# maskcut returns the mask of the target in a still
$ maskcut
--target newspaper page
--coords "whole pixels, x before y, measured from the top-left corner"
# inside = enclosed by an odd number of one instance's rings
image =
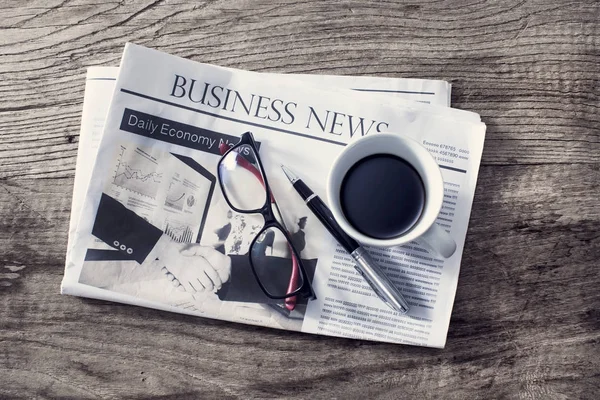
[[[486,129],[475,113],[344,90],[324,91],[313,86],[245,71],[234,71],[193,62],[134,45],[127,44],[96,161],[74,237],[71,261],[67,266],[61,292],[222,319],[304,332],[443,348],[446,338]],[[371,290],[354,269],[351,261],[305,206],[278,167],[285,162],[323,199],[328,168],[345,145],[358,136],[388,132],[406,135],[420,142],[435,156],[443,172],[446,193],[444,205],[438,221],[458,243],[457,253],[443,261],[416,242],[392,249],[369,249],[412,306],[407,316],[390,310]],[[252,131],[260,146],[260,154],[271,189],[292,237],[301,238],[300,255],[318,299],[312,301],[298,297],[292,306],[265,296],[249,264],[248,247],[264,223],[260,216],[236,213],[228,207],[217,184],[217,165],[222,149],[234,145],[245,131]],[[268,264],[277,265],[285,258],[286,246],[262,239],[264,254],[270,256]]]
[[[90,178],[104,126],[106,116],[118,74],[119,67],[90,67],[87,72],[78,150],[73,196],[68,237],[67,254],[67,265],[70,260],[70,253],[72,246],[72,237],[75,232],[85,194]],[[439,80],[352,76],[311,75],[301,74],[276,74],[264,73],[264,75],[282,78],[286,77],[300,80],[309,84],[332,88],[352,89],[360,92],[381,94],[387,96],[396,96],[408,100],[437,105],[450,106],[451,85],[447,82]]]
[[[80,215],[82,204],[91,175],[104,126],[105,120],[113,93],[118,70],[116,67],[90,67],[87,72],[86,79],[81,123],[75,172],[74,185],[68,236],[67,253],[66,259],[68,263],[72,246],[72,241]]]

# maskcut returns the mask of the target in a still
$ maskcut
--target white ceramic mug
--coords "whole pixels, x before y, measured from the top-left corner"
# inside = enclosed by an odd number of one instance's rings
[[[456,243],[448,233],[435,222],[442,207],[444,192],[443,180],[441,171],[435,160],[428,150],[412,139],[396,134],[378,133],[362,137],[352,142],[340,153],[334,162],[329,174],[327,186],[327,195],[330,208],[337,222],[347,234],[363,244],[384,247],[390,247],[404,244],[418,238],[424,240],[431,248],[444,257],[449,257],[456,251]],[[360,232],[349,223],[342,210],[340,199],[340,194],[342,182],[346,174],[353,165],[364,158],[376,154],[387,154],[399,157],[412,165],[419,174],[423,183],[425,191],[425,203],[419,220],[406,232],[398,236],[388,239],[379,239],[368,236]]]

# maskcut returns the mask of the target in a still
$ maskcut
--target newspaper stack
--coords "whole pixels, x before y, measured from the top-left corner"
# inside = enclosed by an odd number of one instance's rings
[[[357,77],[266,74],[225,68],[190,61],[128,43],[119,68],[90,68],[87,77],[65,271],[61,293],[101,299],[211,318],[325,335],[444,348],[454,299],[465,238],[484,143],[485,127],[477,114],[450,108],[450,84],[442,81]],[[360,136],[387,131],[411,137],[426,147],[439,162],[445,182],[445,201],[437,222],[451,234],[459,247],[450,259],[441,259],[417,242],[395,248],[372,248],[368,249],[411,304],[409,315],[400,315],[384,305],[354,269],[353,262],[306,207],[278,167],[285,162],[323,199],[328,168],[345,145]],[[282,300],[272,300],[260,290],[248,264],[248,245],[262,227],[262,218],[232,212],[224,200],[215,176],[222,144],[233,146],[245,131],[252,131],[260,145],[260,154],[273,192],[290,232],[305,238],[300,253],[309,270],[317,300],[298,300],[294,307],[285,307]],[[192,277],[210,270],[214,279],[190,291],[174,283],[174,275]]]

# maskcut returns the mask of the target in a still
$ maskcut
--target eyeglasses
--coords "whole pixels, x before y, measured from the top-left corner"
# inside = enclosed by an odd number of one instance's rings
[[[224,153],[217,166],[219,183],[223,194],[229,206],[238,213],[247,214],[261,214],[265,221],[263,227],[252,241],[249,250],[250,265],[260,287],[267,296],[273,299],[289,299],[301,294],[310,299],[316,298],[298,252],[292,243],[290,235],[284,224],[282,216],[270,189],[264,169],[258,153],[258,148],[251,132],[245,132],[237,144]],[[285,305],[292,309],[289,305],[287,300]]]

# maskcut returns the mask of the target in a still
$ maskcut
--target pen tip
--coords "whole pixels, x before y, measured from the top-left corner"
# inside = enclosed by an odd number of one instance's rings
[[[292,183],[296,182],[299,178],[287,167],[285,165],[281,164],[281,168],[286,176]]]

